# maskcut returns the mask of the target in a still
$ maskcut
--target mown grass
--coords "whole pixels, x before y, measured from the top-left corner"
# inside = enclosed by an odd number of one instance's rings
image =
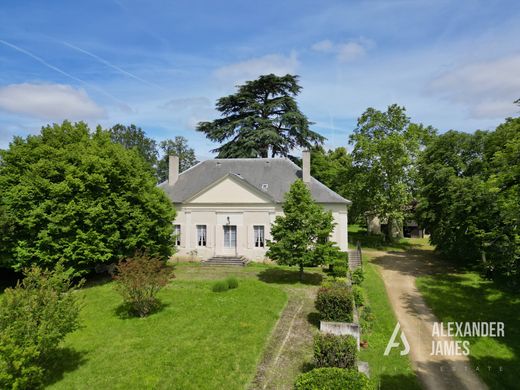
[[[158,294],[164,306],[160,311],[146,318],[128,318],[121,309],[121,299],[114,290],[112,283],[90,287],[78,292],[84,296],[84,306],[81,316],[83,328],[68,336],[63,346],[69,355],[56,364],[49,379],[49,389],[131,389],[142,388],[165,389],[242,389],[252,380],[267,339],[287,300],[287,295],[281,288],[248,278],[239,280],[239,287],[223,293],[214,293],[211,289],[213,282],[201,280],[176,280]]]
[[[349,225],[348,230],[349,245],[354,248],[359,242],[363,250],[364,249],[374,249],[384,251],[390,251],[403,252],[407,250],[427,245],[429,239],[425,238],[420,239],[400,238],[390,242],[385,239],[384,235],[368,234],[366,228],[355,224],[353,225]]]
[[[384,351],[396,324],[396,319],[386,293],[386,289],[376,266],[369,261],[369,256],[364,255],[364,267],[365,279],[362,285],[364,289],[368,304],[371,307],[374,318],[370,332],[363,334],[361,338],[368,341],[368,348],[360,351],[360,359],[369,363],[371,377],[379,388],[384,390],[387,389],[420,389],[421,387],[417,378],[411,366],[408,356],[400,356],[398,349],[393,349],[388,356],[384,356]]]
[[[428,304],[440,321],[447,322],[505,322],[505,337],[501,338],[482,337],[478,338],[458,338],[470,341],[470,361],[476,372],[486,383],[492,389],[510,389],[519,388],[518,373],[520,366],[520,295],[505,291],[496,283],[482,278],[476,272],[464,272],[460,273],[441,274],[419,277],[416,282],[418,288]]]

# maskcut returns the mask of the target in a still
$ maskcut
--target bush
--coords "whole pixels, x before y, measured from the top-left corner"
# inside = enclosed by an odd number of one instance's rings
[[[47,366],[53,359],[54,353],[65,336],[79,327],[79,316],[80,306],[78,294],[72,293],[72,285],[68,274],[60,263],[53,271],[43,270],[35,266],[25,270],[23,282],[18,282],[15,288],[6,289],[1,300],[0,309],[0,388],[11,388],[15,389],[36,388],[42,387]]]
[[[365,302],[364,293],[362,288],[358,285],[354,285],[353,287],[352,285],[352,291],[354,299],[355,305],[358,307],[363,306]]]
[[[352,271],[351,277],[352,283],[355,284],[359,285],[360,284],[364,281],[364,272],[362,268],[360,267],[358,267],[353,273]]]
[[[352,369],[353,370],[348,370],[332,367],[325,367],[323,368],[316,368],[306,373],[300,374],[297,378],[295,385],[295,390],[367,390],[371,389],[369,380],[364,374]]]
[[[334,265],[333,269],[332,274],[334,277],[346,277],[348,272],[348,268],[346,266],[342,265]]]
[[[238,280],[234,277],[229,277],[224,280],[219,281],[215,282],[212,288],[213,292],[222,292],[226,291],[230,289],[234,289],[238,287]]]
[[[347,285],[338,283],[330,285],[329,287],[321,287],[318,292],[315,307],[319,311],[321,319],[325,321],[330,321],[351,322],[353,319],[353,298],[351,290]]]
[[[228,290],[229,289],[229,285],[227,281],[226,280],[223,280],[215,282],[212,288],[213,292],[223,292]]]
[[[238,280],[234,277],[228,277],[226,280],[226,282],[228,286],[229,289],[234,289],[238,287]]]
[[[155,311],[160,305],[160,301],[156,297],[161,288],[165,286],[172,277],[174,277],[172,269],[166,266],[164,261],[151,257],[144,253],[138,253],[132,258],[119,262],[116,268],[116,275],[114,278],[117,282],[116,289],[122,296],[125,303],[127,305],[129,314],[136,315],[143,317]]]
[[[328,367],[351,368],[355,368],[357,356],[357,341],[353,336],[347,335],[337,336],[337,335],[318,333],[314,339],[314,363],[316,367]]]

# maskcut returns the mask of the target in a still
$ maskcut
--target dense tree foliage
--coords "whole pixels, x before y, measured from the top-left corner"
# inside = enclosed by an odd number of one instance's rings
[[[176,136],[174,140],[170,139],[159,142],[163,153],[163,157],[158,161],[157,171],[158,181],[162,182],[168,179],[168,170],[169,156],[174,155],[179,157],[180,172],[182,172],[194,165],[198,163],[195,154],[194,149],[189,147],[187,138],[180,136]]]
[[[133,254],[136,249],[146,249],[150,255],[156,255],[164,258],[171,254],[173,248],[171,223],[175,215],[172,205],[166,196],[156,185],[152,170],[135,149],[127,149],[111,141],[108,133],[99,128],[92,133],[85,123],[65,122],[61,125],[48,126],[42,129],[41,134],[25,138],[15,137],[7,150],[1,152],[2,160],[0,167],[0,216],[3,220],[0,253],[0,265],[18,270],[33,264],[52,266],[61,260],[81,275],[96,264],[116,261]]]
[[[405,108],[395,104],[388,107],[386,113],[369,107],[358,120],[356,128],[350,138],[350,143],[354,145],[352,153],[353,165],[355,169],[355,188],[352,199],[358,210],[374,214],[388,221],[389,230],[386,235],[390,238],[401,229],[406,212],[405,208],[414,198],[416,191],[416,160],[421,149],[435,132],[432,128],[410,122],[410,118],[406,115]]]
[[[320,146],[311,149],[311,175],[318,180],[348,200],[357,199],[349,208],[349,222],[356,223],[366,210],[362,209],[363,203],[358,201],[358,188],[362,184],[362,180],[361,170],[353,165],[353,161],[352,157],[347,151],[345,147],[339,147],[333,150],[326,150]]]
[[[145,132],[139,127],[133,124],[126,126],[121,124],[117,124],[109,129],[110,137],[113,142],[118,143],[129,149],[136,149],[141,156],[149,163],[152,168],[156,166],[158,155],[156,141],[146,136]]]
[[[478,131],[473,134],[450,131],[438,137],[425,151],[420,159],[419,168],[422,181],[418,214],[419,220],[431,231],[431,241],[441,253],[455,260],[473,263],[479,262],[490,276],[504,276],[518,285],[520,280],[520,118],[509,118],[493,132]]]
[[[297,147],[306,148],[320,144],[324,141],[324,137],[309,129],[310,123],[303,113],[299,110],[295,97],[301,90],[297,76],[287,74],[281,77],[272,74],[260,76],[257,80],[249,81],[238,87],[237,93],[218,99],[216,107],[223,117],[210,122],[200,122],[196,130],[203,132],[212,141],[221,143],[228,141],[214,150],[220,158],[288,156],[292,149]]]
[[[175,155],[179,157],[181,172],[196,164],[198,162],[195,156],[194,149],[190,148],[187,139],[181,136],[177,136],[173,139],[164,140],[160,142],[159,147],[162,152],[162,157],[159,159],[159,152],[156,141],[146,136],[146,133],[139,127],[132,124],[128,126],[117,124],[108,130],[111,140],[122,145],[128,149],[135,149],[139,154],[156,172],[157,181],[160,183],[167,180],[169,155]]]
[[[339,257],[339,248],[329,239],[334,227],[333,217],[331,211],[326,211],[312,199],[311,193],[303,181],[298,179],[293,184],[285,196],[283,207],[284,216],[277,216],[271,230],[273,241],[268,242],[268,249],[266,256],[283,265],[297,265],[300,269],[300,280],[303,276],[303,267],[331,263]]]
[[[18,283],[15,288],[8,288],[0,298],[0,389],[37,389],[43,386],[47,367],[53,362],[60,359],[57,355],[59,345],[66,335],[79,327],[80,295],[74,294],[69,273],[65,271],[62,265],[58,264],[53,271],[43,270],[34,266],[25,270],[23,281]]]

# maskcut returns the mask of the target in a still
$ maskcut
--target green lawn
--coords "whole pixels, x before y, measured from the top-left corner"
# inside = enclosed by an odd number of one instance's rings
[[[371,376],[380,387],[377,387],[384,390],[389,389],[419,389],[421,388],[407,356],[401,356],[398,350],[394,348],[388,356],[384,356],[384,351],[394,329],[396,323],[396,319],[387,296],[384,284],[375,265],[368,261],[369,257],[365,255],[364,260],[365,279],[362,285],[375,318],[370,332],[366,335],[362,334],[362,340],[368,340],[368,348],[361,351],[360,355],[360,359],[369,363]]]
[[[429,306],[440,320],[444,322],[459,322],[500,321],[505,323],[505,338],[467,338],[470,343],[470,360],[477,373],[493,389],[508,389],[519,388],[518,373],[520,366],[520,295],[504,291],[495,283],[484,279],[474,272],[437,275],[421,277],[417,279],[417,286]]]
[[[287,295],[279,286],[250,278],[241,278],[237,289],[221,293],[211,292],[212,281],[196,280],[175,280],[159,294],[164,306],[162,310],[146,318],[125,318],[120,309],[121,298],[114,292],[112,283],[86,288],[80,292],[84,297],[84,308],[81,315],[84,328],[68,336],[64,344],[65,350],[50,378],[49,389],[130,389],[143,388],[166,389],[243,389],[253,378],[267,340],[287,300]],[[182,266],[178,271],[182,279],[190,279],[183,276]]]
[[[370,235],[364,227],[355,224],[351,225],[349,223],[348,230],[349,245],[353,247],[359,242],[363,249],[375,249],[383,251],[393,251],[402,252],[414,248],[428,245],[428,239],[426,238],[419,239],[415,238],[412,239],[408,238],[401,238],[391,242],[386,242],[383,235]]]

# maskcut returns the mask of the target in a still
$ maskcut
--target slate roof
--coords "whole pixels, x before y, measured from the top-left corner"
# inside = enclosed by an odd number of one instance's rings
[[[233,175],[261,191],[278,203],[283,203],[284,195],[289,189],[291,184],[298,178],[302,177],[302,169],[288,159],[282,158],[240,158],[238,159],[216,159],[203,161],[183,172],[179,176],[178,180],[173,186],[169,186],[167,180],[158,186],[163,189],[174,203],[183,203],[226,175]],[[351,202],[333,191],[317,180],[311,177],[309,188],[315,201],[319,203],[325,203],[350,204]]]

